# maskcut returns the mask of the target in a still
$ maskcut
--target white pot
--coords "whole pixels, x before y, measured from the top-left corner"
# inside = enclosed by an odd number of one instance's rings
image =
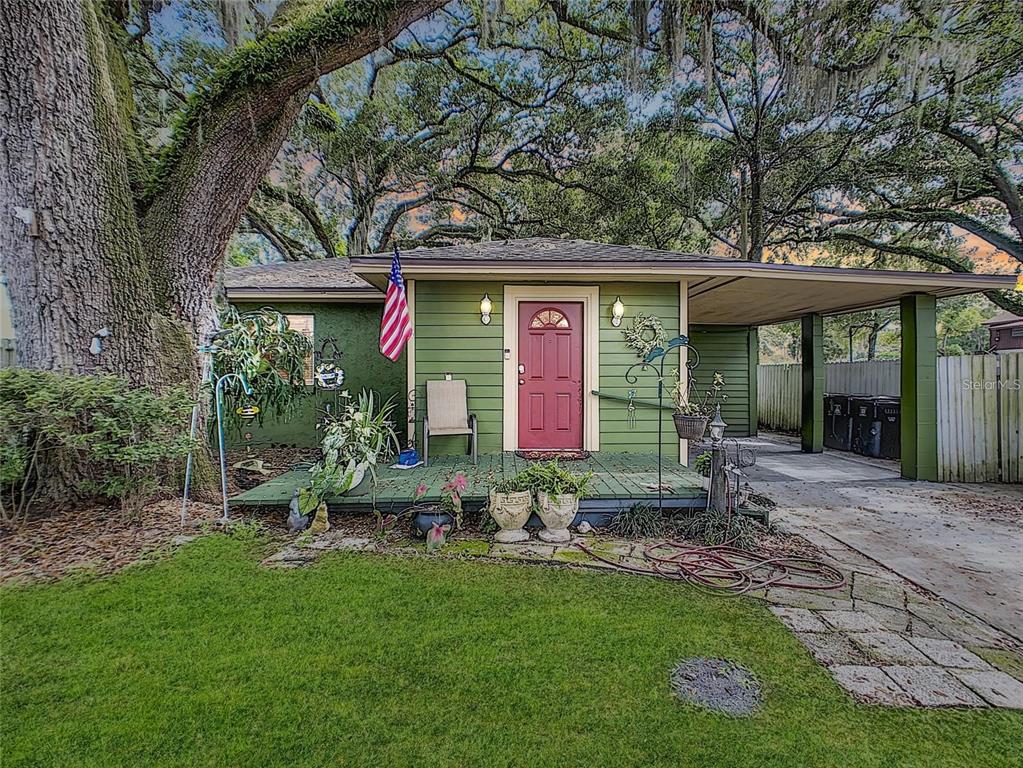
[[[354,490],[363,482],[368,465],[363,463],[360,463],[355,467],[347,488],[341,491],[341,495],[346,494]]]
[[[568,542],[571,537],[568,527],[573,521],[578,511],[579,505],[579,500],[574,494],[562,494],[551,496],[541,491],[538,495],[539,509],[539,514],[546,528],[538,534],[541,539],[548,542]]]
[[[501,529],[495,536],[495,541],[502,543],[511,543],[529,540],[529,535],[523,528],[531,513],[532,499],[529,491],[520,492],[502,493],[491,490],[489,496],[489,513]]]

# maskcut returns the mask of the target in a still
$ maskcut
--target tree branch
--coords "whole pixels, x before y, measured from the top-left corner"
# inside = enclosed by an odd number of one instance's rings
[[[324,251],[327,258],[337,258],[337,253],[327,228],[320,217],[316,205],[302,194],[277,187],[265,180],[260,183],[259,190],[261,194],[277,202],[290,206],[306,220]]]

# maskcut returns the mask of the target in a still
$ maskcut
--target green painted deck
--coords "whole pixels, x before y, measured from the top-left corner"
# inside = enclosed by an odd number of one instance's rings
[[[442,486],[461,471],[468,480],[462,503],[469,509],[477,508],[485,502],[490,487],[506,476],[513,476],[529,463],[512,452],[480,454],[478,467],[473,467],[468,456],[441,456],[431,459],[430,466],[406,470],[384,467],[378,470],[376,508],[385,512],[402,510],[412,503],[416,488],[422,483],[428,490],[422,502],[439,501]],[[596,452],[585,460],[564,462],[564,466],[574,472],[593,471],[595,475],[590,490],[579,504],[582,510],[616,511],[637,501],[657,499],[657,455]],[[295,489],[308,484],[308,473],[302,469],[288,472],[230,499],[230,506],[287,507]],[[665,507],[700,507],[706,504],[706,496],[701,476],[665,457],[663,473]],[[327,498],[330,511],[370,511],[374,504],[368,480],[352,494]]]

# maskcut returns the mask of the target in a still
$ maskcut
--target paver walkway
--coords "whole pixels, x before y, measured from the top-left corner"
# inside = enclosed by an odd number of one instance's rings
[[[850,695],[865,703],[894,706],[1023,707],[1023,657],[1015,639],[972,615],[919,590],[855,551],[832,540],[826,542],[824,559],[846,573],[846,587],[827,592],[772,588],[754,597],[768,601],[774,613]],[[533,540],[519,544],[500,544],[481,539],[452,539],[439,554],[605,569],[615,566],[592,558],[574,545],[579,540],[606,559],[626,564],[643,565],[642,552],[647,543],[591,535],[560,545]],[[267,567],[300,567],[327,550],[352,550],[424,555],[422,545],[390,544],[383,540],[347,535],[342,531],[333,531],[318,537],[291,543],[265,560]]]
[[[779,504],[772,517],[819,543],[829,539],[859,550],[902,576],[930,590],[1023,641],[1023,486],[988,484],[967,485],[914,482],[900,479],[896,463],[872,461],[834,450],[812,455],[799,452],[798,445],[781,437],[763,437],[742,442],[758,448],[757,465],[747,471],[755,488]]]

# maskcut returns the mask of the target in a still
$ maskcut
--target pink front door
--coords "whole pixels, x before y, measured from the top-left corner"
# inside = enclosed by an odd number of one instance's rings
[[[583,353],[582,304],[569,302],[521,302],[519,306],[518,443],[522,449],[581,449],[583,441],[583,394],[582,387]]]

